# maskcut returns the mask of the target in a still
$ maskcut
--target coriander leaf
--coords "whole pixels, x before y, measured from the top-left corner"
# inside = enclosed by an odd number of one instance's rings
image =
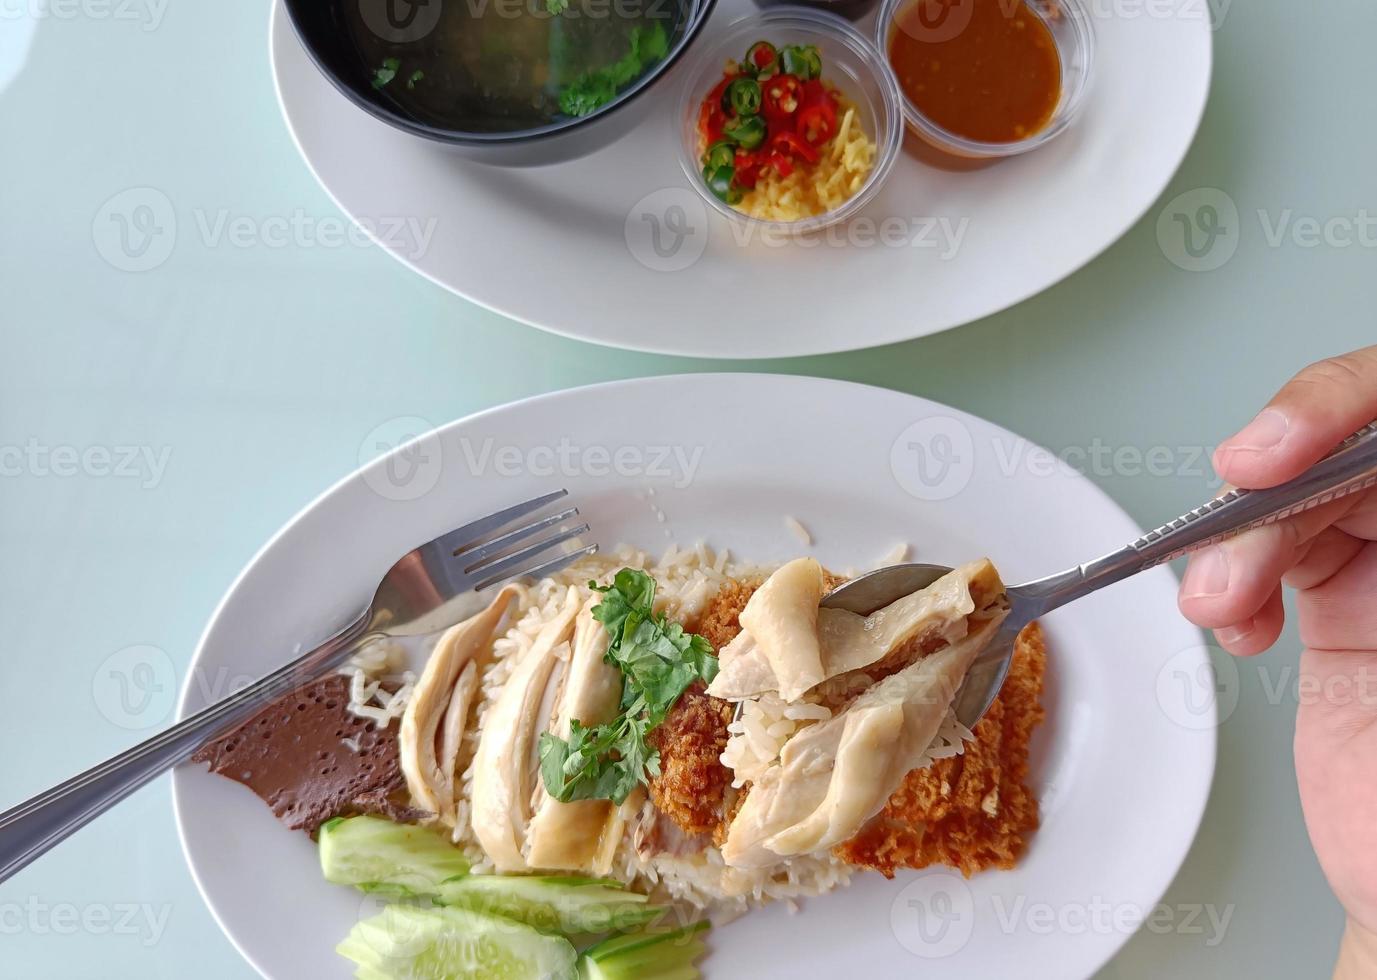
[[[407,89],[410,90],[414,89],[417,82],[425,78],[423,70],[416,70],[408,77],[406,85]]]
[[[605,661],[618,667],[624,678],[617,720],[590,728],[572,720],[567,741],[547,732],[540,739],[540,765],[542,780],[548,792],[562,803],[578,799],[609,799],[620,805],[638,786],[661,774],[659,752],[648,742],[651,731],[662,722],[684,691],[696,681],[711,682],[719,666],[710,644],[703,637],[687,633],[681,625],[653,612],[656,581],[642,570],[621,569],[607,586],[588,583],[604,596],[591,613],[610,635]]]
[[[400,61],[396,58],[385,58],[378,69],[374,70],[372,83],[374,88],[381,89],[392,81],[396,76],[400,67]]]
[[[662,23],[657,22],[649,28],[638,25],[632,28],[629,35],[629,49],[625,55],[605,67],[585,71],[562,89],[559,95],[560,111],[574,117],[589,115],[613,100],[619,90],[639,77],[651,64],[664,58],[668,52],[668,36]],[[547,0],[547,4],[561,2],[561,0]]]

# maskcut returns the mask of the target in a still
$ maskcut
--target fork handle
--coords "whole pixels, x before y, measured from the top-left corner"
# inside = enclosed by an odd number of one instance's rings
[[[248,687],[196,713],[150,739],[0,814],[0,882],[4,881],[38,857],[144,785],[176,765],[190,758],[201,746],[241,724],[268,703],[341,664],[368,639],[369,616],[367,612],[319,646]]]
[[[1269,525],[1349,495],[1377,486],[1377,422],[1372,422],[1344,441],[1335,451],[1294,480],[1273,488],[1258,490],[1234,489],[1150,532],[1123,549],[1067,571],[1010,590],[1030,602],[1030,616],[1035,617],[1127,577],[1253,529]]]

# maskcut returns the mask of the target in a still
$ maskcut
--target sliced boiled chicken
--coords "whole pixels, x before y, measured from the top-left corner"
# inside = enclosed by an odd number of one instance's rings
[[[561,611],[541,629],[530,648],[520,654],[500,692],[486,711],[472,769],[471,818],[475,838],[500,873],[528,870],[523,851],[529,821],[536,773],[535,745],[548,715],[541,712],[554,666],[569,655],[568,645],[581,604],[577,588],[568,588]]]
[[[469,711],[473,703],[479,672],[490,661],[495,631],[513,601],[522,591],[517,585],[504,587],[485,610],[444,632],[430,656],[402,716],[399,735],[400,765],[414,806],[434,814],[441,823],[452,828],[456,822],[456,762]]]
[[[756,653],[767,664],[777,690],[785,700],[792,700],[825,679],[818,632],[819,605],[825,585],[824,571],[818,562],[809,557],[786,563],[767,579],[750,598],[739,617],[743,632],[751,637]]]
[[[841,609],[822,608],[801,622],[815,633],[811,640],[805,639],[800,647],[781,649],[782,643],[798,643],[796,630],[788,640],[781,629],[756,630],[748,620],[747,611],[788,565],[765,581],[740,616],[743,632],[720,652],[721,668],[707,693],[724,700],[740,700],[775,691],[789,701],[821,681],[874,664],[916,637],[925,649],[952,643],[967,635],[969,618],[1001,598],[1004,587],[991,561],[983,560],[960,566],[926,588],[898,600],[866,617]],[[815,649],[819,657],[818,680],[799,691],[799,683],[808,676],[794,670],[782,677],[778,665],[800,656],[811,669]],[[762,600],[771,607],[766,623],[788,612],[779,603],[777,589]]]
[[[625,829],[618,810],[609,800],[580,800],[563,803],[551,797],[541,781],[537,780],[532,818],[527,832],[525,860],[529,867],[544,870],[585,871],[604,876],[611,870],[613,852]],[[588,727],[612,721],[618,713],[623,684],[621,670],[603,660],[611,639],[603,625],[592,617],[592,608],[603,600],[600,595],[587,600],[578,614],[571,655],[564,676],[562,690],[549,731],[563,739],[568,739],[573,719]]]
[[[959,641],[936,652],[872,686],[835,717],[806,728],[784,744],[779,760],[754,784],[730,826],[722,854],[728,867],[766,867],[790,856],[824,850],[851,838],[882,808],[909,771],[929,763],[931,749],[969,667],[993,637],[1004,615],[1000,610]]]

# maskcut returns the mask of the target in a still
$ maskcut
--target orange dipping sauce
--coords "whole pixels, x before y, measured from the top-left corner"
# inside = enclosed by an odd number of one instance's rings
[[[1023,0],[914,0],[897,12],[888,42],[888,57],[902,91],[924,117],[954,135],[985,143],[1013,143],[1034,135],[1049,123],[1061,98],[1061,60],[1053,35],[1040,16]]]

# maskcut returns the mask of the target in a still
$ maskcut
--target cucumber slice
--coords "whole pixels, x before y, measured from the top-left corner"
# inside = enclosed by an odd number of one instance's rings
[[[520,921],[543,931],[573,934],[619,931],[638,927],[658,917],[665,909],[649,904],[645,895],[626,890],[620,882],[610,879],[558,876],[500,876],[476,875],[452,880],[442,885],[435,900],[438,904],[471,909]]]
[[[523,924],[469,910],[391,905],[379,915],[358,923],[336,951],[356,964],[358,980],[575,980],[577,955],[572,945],[563,937],[549,936]]]
[[[677,930],[663,931],[649,929],[609,938],[585,951],[578,964],[580,980],[698,980],[700,973],[692,963],[706,952],[706,945],[700,935],[711,927],[708,922],[702,921]]]
[[[335,883],[355,886],[365,891],[379,891],[405,895],[434,895],[443,881],[469,873],[470,864],[462,852],[443,837],[429,828],[398,824],[375,816],[359,816],[350,818],[337,818],[322,825],[319,834],[319,854],[325,879]]]

